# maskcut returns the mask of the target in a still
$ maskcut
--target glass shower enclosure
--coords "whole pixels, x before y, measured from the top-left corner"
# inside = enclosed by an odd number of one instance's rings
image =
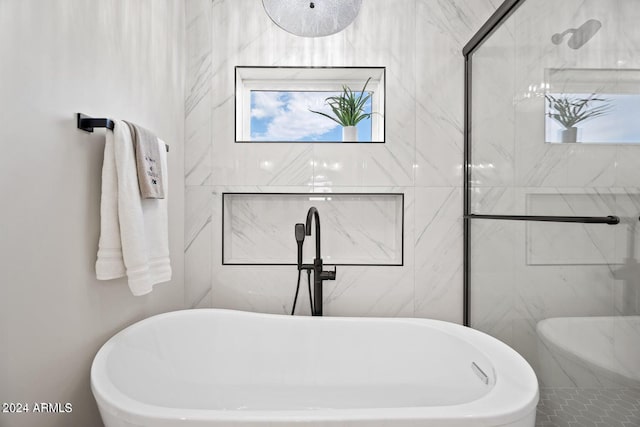
[[[464,253],[465,324],[503,340],[527,359],[539,378],[541,397],[536,422],[538,426],[640,426],[640,2],[636,0],[506,0],[464,49],[466,64]]]

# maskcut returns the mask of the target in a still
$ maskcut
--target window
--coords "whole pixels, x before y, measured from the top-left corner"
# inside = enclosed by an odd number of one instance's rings
[[[236,142],[384,142],[384,83],[385,71],[383,67],[363,68],[357,67],[343,68],[253,67],[236,67]],[[342,96],[345,86],[351,91],[355,99],[364,101],[361,112],[365,117],[356,124],[356,137],[348,137],[347,130],[343,131],[343,126],[329,117],[337,118],[327,102],[327,98]],[[362,92],[366,83],[366,92]]]
[[[640,122],[636,119],[640,114],[640,95],[639,91],[640,69],[566,69],[545,69],[546,82],[540,85],[544,89],[545,115],[545,141],[551,143],[618,144],[640,144]]]

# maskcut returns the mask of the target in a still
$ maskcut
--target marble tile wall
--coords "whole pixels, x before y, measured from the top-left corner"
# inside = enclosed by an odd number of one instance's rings
[[[550,0],[529,0],[523,4],[509,20],[496,31],[474,55],[474,77],[473,96],[475,100],[473,134],[474,185],[478,187],[477,194],[483,194],[490,187],[564,187],[591,188],[636,186],[638,181],[637,168],[640,152],[636,147],[621,145],[610,147],[563,144],[543,144],[544,138],[544,99],[541,84],[545,82],[545,68],[581,68],[640,69],[640,60],[636,53],[638,35],[631,32],[640,12],[629,8],[633,1],[626,0],[606,2],[569,0],[559,4]],[[551,36],[568,28],[578,27],[588,19],[597,19],[602,22],[602,29],[579,50],[568,48],[566,40],[558,46],[551,43]],[[518,206],[519,213],[524,213],[524,206]]]
[[[185,255],[187,292],[191,306],[209,306],[279,313],[289,312],[295,288],[296,270],[291,267],[221,265],[221,193],[226,192],[384,192],[405,194],[404,265],[399,267],[341,267],[338,272],[338,280],[325,285],[325,313],[329,315],[400,316],[422,316],[462,322],[462,185],[463,63],[462,47],[500,4],[500,0],[366,0],[355,23],[337,35],[321,38],[301,38],[288,34],[273,24],[265,13],[260,0],[188,0],[187,5],[188,48],[186,114],[186,234]],[[387,74],[386,144],[234,144],[234,69],[235,65],[340,66],[386,66]],[[299,304],[300,313],[308,313],[308,307]]]
[[[296,241],[292,237],[292,224],[304,223],[310,206],[314,206],[321,214],[321,253],[325,264],[403,265],[403,250],[404,203],[402,194],[375,194],[369,195],[355,194],[304,194],[230,193],[223,195],[224,208],[223,213],[223,264],[296,264],[296,258],[291,255],[297,253]],[[312,264],[315,253],[315,232],[305,239],[302,263]]]

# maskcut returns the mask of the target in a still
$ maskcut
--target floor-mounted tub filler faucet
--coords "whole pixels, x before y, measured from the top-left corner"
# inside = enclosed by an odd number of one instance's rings
[[[295,233],[298,249],[297,257],[298,277],[297,287],[293,305],[292,316],[294,313],[299,289],[301,274],[303,270],[307,271],[310,297],[310,307],[313,316],[323,316],[323,282],[326,280],[335,280],[336,276],[336,268],[332,271],[324,271],[321,255],[321,231],[319,214],[317,208],[312,207],[308,210],[305,224],[299,223],[295,225]],[[303,264],[303,244],[305,236],[310,236],[312,233],[312,223],[315,218],[315,244],[316,250],[313,264]],[[313,297],[311,300],[310,272],[313,271],[314,276],[313,287]]]

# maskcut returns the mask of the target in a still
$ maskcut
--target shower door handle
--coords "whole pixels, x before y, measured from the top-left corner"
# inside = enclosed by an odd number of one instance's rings
[[[620,223],[620,217],[612,215],[606,216],[533,216],[521,215],[493,215],[473,214],[469,214],[464,216],[465,219],[486,219],[507,220],[530,221],[555,222],[571,223],[602,224],[614,225]]]

